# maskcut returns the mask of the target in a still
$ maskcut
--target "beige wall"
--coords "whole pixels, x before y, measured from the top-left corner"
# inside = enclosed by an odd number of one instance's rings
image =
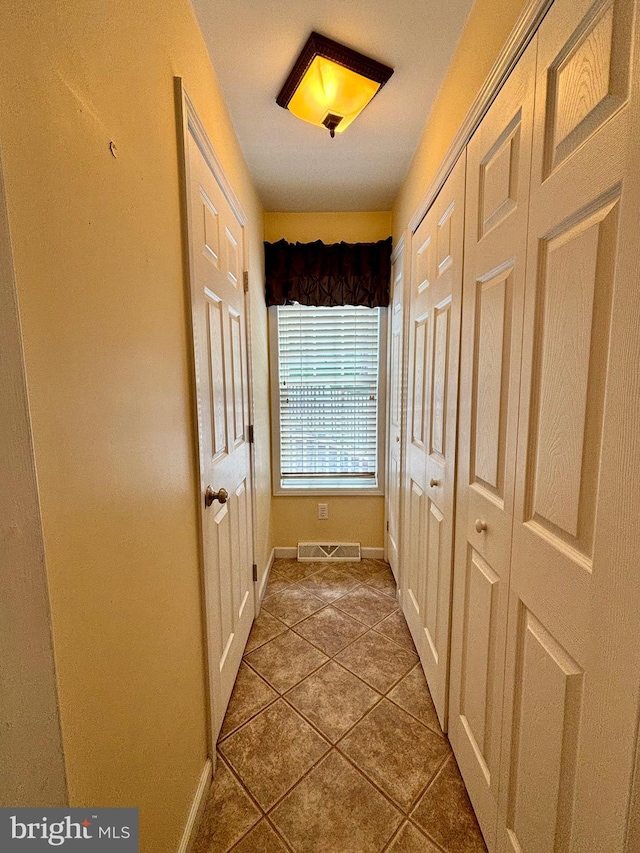
[[[384,498],[380,496],[320,496],[282,497],[278,496],[273,498],[273,534],[276,547],[295,547],[299,541],[327,542],[334,540],[338,542],[360,542],[363,547],[383,548],[384,542]],[[329,520],[317,520],[317,506],[319,502],[328,504]]]
[[[340,242],[374,242],[391,236],[392,219],[390,211],[371,211],[369,212],[329,212],[295,213],[265,212],[264,217],[265,241],[274,242],[284,238],[289,242],[311,242],[320,240],[328,244]]]
[[[433,178],[470,107],[491,69],[518,17],[526,4],[525,0],[476,0],[465,25],[458,45],[425,127],[413,160],[401,189],[394,203],[393,218],[394,243],[399,239]]]
[[[363,547],[383,548],[384,543],[384,498],[380,496],[275,496],[272,500],[273,539],[275,547],[293,547],[300,541],[359,541]],[[274,242],[284,238],[290,242],[310,242],[321,239],[324,243],[344,242],[372,242],[388,238],[391,233],[391,212],[368,212],[326,213],[264,213],[265,241]],[[317,520],[317,505],[320,501],[329,505],[329,520]]]
[[[0,32],[0,133],[25,348],[26,369],[48,568],[65,753],[71,805],[140,806],[143,852],[175,852],[207,754],[193,419],[182,251],[173,77],[181,74],[249,218],[249,265],[252,290],[259,485],[259,548],[263,560],[270,549],[270,492],[268,452],[266,323],[262,293],[262,211],[248,175],[188,0],[164,0],[161,9],[150,2],[82,0],[7,0]],[[117,160],[109,152],[112,139],[117,147]]]

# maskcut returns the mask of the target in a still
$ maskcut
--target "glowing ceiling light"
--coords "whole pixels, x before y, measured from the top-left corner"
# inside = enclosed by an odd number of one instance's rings
[[[287,108],[298,117],[315,125],[328,128],[332,137],[344,131],[384,85],[393,73],[392,69],[349,48],[314,32],[310,36],[275,101],[283,108]]]

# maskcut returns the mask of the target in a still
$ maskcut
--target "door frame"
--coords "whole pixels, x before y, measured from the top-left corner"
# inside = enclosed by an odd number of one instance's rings
[[[386,423],[385,474],[385,519],[384,542],[384,559],[389,563],[389,491],[391,452],[392,448],[390,443],[392,394],[391,392],[392,378],[391,372],[392,364],[393,298],[395,291],[395,281],[387,314],[386,367],[386,392],[385,419]],[[404,233],[398,241],[391,255],[391,261],[392,269],[399,260],[402,264],[402,272],[400,286],[402,293],[402,347],[399,354],[400,368],[400,382],[399,397],[400,419],[399,477],[402,478],[403,450],[404,398],[405,385],[404,380],[404,330],[405,308],[404,302],[405,274],[405,259],[404,254],[405,240]],[[400,479],[399,502],[397,509],[398,527],[401,528],[402,508],[402,479]],[[402,537],[401,530],[396,531],[398,540],[397,545],[398,565],[401,561],[401,549]],[[400,564],[396,568],[398,575],[395,582],[399,586]]]
[[[248,218],[228,178],[192,101],[185,88],[181,77],[175,76],[174,82],[178,146],[181,233],[182,241],[183,271],[185,284],[185,303],[188,331],[188,348],[195,457],[194,477],[197,485],[196,495],[198,526],[198,540],[199,568],[203,625],[203,644],[206,662],[207,716],[207,730],[209,755],[215,765],[216,736],[212,711],[214,705],[213,686],[210,673],[211,659],[208,612],[205,584],[204,529],[204,508],[200,488],[203,476],[203,467],[198,412],[196,357],[194,329],[193,270],[192,245],[188,213],[189,174],[188,141],[190,135],[197,145],[243,231],[243,256],[242,260],[245,320],[247,342],[245,360],[250,423],[253,423],[253,394],[251,364],[250,296],[246,285],[248,245],[247,232]],[[250,470],[252,517],[251,546],[252,561],[255,565],[256,546],[255,541],[255,445],[250,441]],[[254,601],[257,601],[257,585],[254,580]]]

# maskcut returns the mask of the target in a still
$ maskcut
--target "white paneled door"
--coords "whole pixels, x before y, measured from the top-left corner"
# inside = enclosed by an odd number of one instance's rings
[[[196,139],[189,124],[186,143],[186,159],[192,311],[196,373],[200,466],[200,491],[211,712],[212,744],[216,741],[254,616],[254,601],[252,571],[252,514],[250,466],[250,446],[248,440],[247,346],[243,282],[243,228],[212,170],[203,137]]]
[[[402,606],[424,669],[441,725],[446,731],[449,669],[449,652],[454,506],[456,429],[464,222],[465,158],[463,153],[413,238],[408,361],[408,410],[410,414],[406,426],[406,472],[404,490],[404,556],[401,580]]]
[[[640,497],[638,324],[639,264],[637,161],[639,124],[638,60],[632,60],[634,3],[630,0],[557,0],[539,31],[528,248],[505,685],[505,706],[498,851],[533,853],[621,853],[624,847],[637,732],[639,617],[638,586]]]
[[[388,394],[389,403],[386,493],[386,521],[387,527],[386,544],[387,558],[397,582],[399,577],[400,517],[401,463],[403,367],[404,275],[404,249],[401,248],[392,264],[392,294],[389,325],[389,371]]]
[[[487,842],[496,836],[503,680],[515,474],[519,387],[534,93],[536,43],[534,39],[503,88],[467,147],[465,258],[460,383],[458,477],[449,736]]]
[[[640,550],[640,313],[638,296],[640,111],[638,5],[634,0],[557,0],[468,145],[468,162],[460,395],[457,517],[452,645],[450,739],[490,851],[507,853],[629,853],[628,824],[637,743],[640,682],[639,554]]]

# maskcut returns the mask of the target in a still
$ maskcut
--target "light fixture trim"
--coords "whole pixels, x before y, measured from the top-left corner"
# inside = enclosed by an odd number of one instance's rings
[[[321,57],[347,69],[352,72],[378,84],[377,90],[353,118],[362,110],[385,84],[393,73],[393,69],[379,62],[316,32],[312,32],[281,89],[276,99],[276,103],[283,108],[287,108],[316,57]],[[343,123],[346,127],[351,121]]]

